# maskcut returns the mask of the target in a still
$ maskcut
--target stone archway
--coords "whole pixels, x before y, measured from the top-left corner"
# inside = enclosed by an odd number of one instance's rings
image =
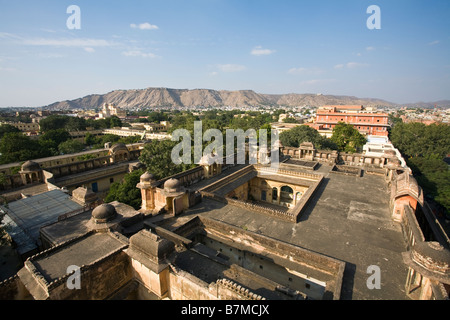
[[[289,186],[285,185],[286,186],[282,186],[280,190],[280,202],[288,205],[293,203],[294,201],[294,193],[293,189]]]

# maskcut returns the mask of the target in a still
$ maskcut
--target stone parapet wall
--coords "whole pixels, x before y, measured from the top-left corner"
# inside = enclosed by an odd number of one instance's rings
[[[278,218],[292,222],[296,222],[296,216],[292,212],[288,211],[278,210],[268,206],[264,206],[263,204],[259,203],[258,204],[250,202],[239,200],[233,199],[229,197],[226,197],[225,200],[226,203],[245,209],[269,215]]]
[[[171,179],[175,179],[179,180],[181,184],[185,187],[187,187],[200,181],[206,178],[204,176],[204,171],[203,167],[199,166],[194,168],[193,168],[171,176],[166,177],[156,182],[156,185],[162,187],[167,180]]]
[[[216,281],[218,294],[221,300],[255,300],[257,301],[262,300],[266,300],[265,298],[257,294],[242,286],[235,282],[228,279],[220,279]]]
[[[296,246],[283,242],[272,239],[262,235],[246,231],[228,224],[204,217],[200,217],[208,236],[214,238],[218,241],[225,243],[233,243],[233,246],[241,250],[261,250],[257,248],[263,248],[264,256],[274,263],[294,270],[300,265],[316,270],[316,272],[322,273],[327,279],[316,279],[326,282],[326,293],[327,299],[340,299],[343,275],[345,267],[345,262]],[[239,243],[234,242],[236,238],[242,239]]]
[[[169,282],[169,290],[168,294],[170,299],[175,300],[219,300],[217,293],[217,286],[215,283],[209,284],[203,281],[189,273],[176,267],[170,263],[170,270],[168,282]]]

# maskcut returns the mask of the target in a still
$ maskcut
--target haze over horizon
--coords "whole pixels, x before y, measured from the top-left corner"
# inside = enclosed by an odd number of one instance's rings
[[[33,1],[27,0],[13,1],[0,0],[0,107],[38,107],[95,94],[104,94],[115,90],[160,87],[181,89],[250,90],[264,94],[308,93],[382,99],[396,104],[450,100],[450,19],[450,2],[446,0],[400,0],[396,1],[378,0],[315,1],[221,0],[182,0],[111,2],[100,0],[94,2],[83,0],[59,1],[51,0]],[[371,14],[366,11],[372,4],[380,7],[381,29],[370,30],[366,23]],[[80,29],[69,29],[66,23],[72,14],[66,11],[71,4],[80,7]]]

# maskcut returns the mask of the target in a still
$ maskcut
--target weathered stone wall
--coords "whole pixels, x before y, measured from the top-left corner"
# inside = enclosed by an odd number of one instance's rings
[[[133,279],[133,275],[129,258],[123,251],[120,251],[85,268],[81,267],[80,289],[68,289],[65,281],[60,281],[59,285],[50,291],[49,299],[54,300],[99,300],[106,299],[123,286]]]
[[[184,271],[179,269],[171,264],[171,271],[168,276],[169,282],[169,298],[173,300],[266,300],[259,295],[252,292],[246,288],[228,279],[220,279],[209,284]]]
[[[215,283],[209,284],[182,270],[172,265],[170,267],[170,272],[168,276],[169,288],[169,298],[173,300],[218,300],[217,291],[217,287]]]
[[[345,266],[344,262],[295,246],[240,229],[214,220],[201,217],[200,219],[203,224],[208,236],[222,243],[233,243],[232,247],[243,250],[265,255],[275,264],[295,270],[298,266],[303,265],[327,275],[325,293],[329,299],[339,299],[341,290],[343,274]],[[236,243],[235,239],[241,239]],[[323,279],[317,279],[323,281]]]
[[[132,258],[131,259],[131,265],[133,270],[133,274],[134,278],[146,288],[161,298],[166,297],[168,292],[168,276],[169,270],[167,268],[158,274],[140,262]]]
[[[0,300],[31,300],[32,298],[31,294],[30,294],[17,275],[16,275],[8,279],[7,279],[0,283]]]

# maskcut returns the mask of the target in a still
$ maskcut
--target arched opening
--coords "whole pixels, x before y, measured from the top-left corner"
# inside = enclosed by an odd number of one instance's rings
[[[168,213],[173,213],[173,202],[174,198],[172,197],[167,197],[166,200],[166,204],[165,208]]]
[[[292,203],[294,199],[293,195],[294,195],[293,189],[291,187],[287,186],[282,186],[280,192],[280,202],[283,203],[290,204]]]
[[[301,192],[297,192],[296,195],[295,199],[295,203],[296,203],[301,199],[302,195],[302,193]]]
[[[278,199],[278,189],[275,187],[273,187],[272,190],[272,201],[277,201]]]

